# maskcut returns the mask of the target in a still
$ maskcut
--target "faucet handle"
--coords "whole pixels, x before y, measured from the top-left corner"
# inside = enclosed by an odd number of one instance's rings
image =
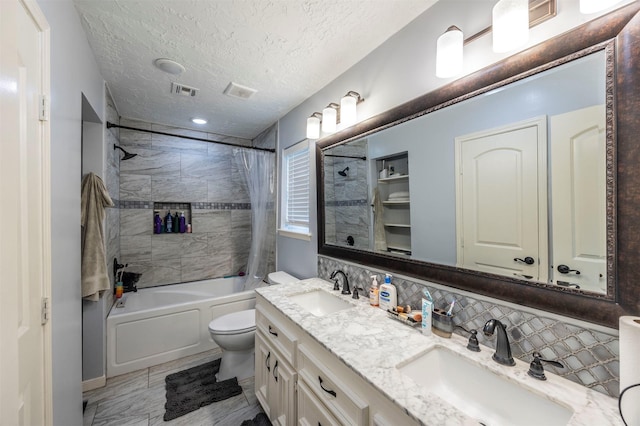
[[[336,290],[340,290],[339,283],[338,284],[338,279],[336,279],[338,278],[334,279],[334,285],[333,290],[338,291]]]
[[[470,335],[469,339],[468,340],[467,349],[471,351],[478,352],[480,352],[480,348],[479,343],[477,336],[477,330],[473,329],[469,331]]]
[[[557,361],[551,360],[547,360],[542,358],[540,353],[534,351],[533,355],[534,359],[530,364],[530,367],[528,373],[531,377],[541,380],[547,380],[544,372],[544,368],[542,362],[548,363],[558,368],[564,368],[564,365]]]

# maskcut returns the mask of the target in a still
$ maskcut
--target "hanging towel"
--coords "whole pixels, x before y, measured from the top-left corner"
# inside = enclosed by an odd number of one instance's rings
[[[383,221],[383,200],[381,199],[377,186],[374,190],[373,200],[374,218],[374,250],[379,251],[387,251],[386,234]]]
[[[101,292],[110,289],[110,281],[107,270],[103,224],[105,217],[105,208],[114,206],[101,178],[93,173],[89,173],[83,178],[81,194],[81,224],[82,228],[81,261],[81,279],[82,297],[88,300],[98,301]]]

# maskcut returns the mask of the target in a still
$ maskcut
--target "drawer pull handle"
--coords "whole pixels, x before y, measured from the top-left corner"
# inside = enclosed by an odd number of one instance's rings
[[[319,376],[318,376],[320,387],[327,393],[333,396],[333,397],[337,397],[337,395],[335,391],[328,389],[323,386],[323,381],[321,377]]]
[[[278,335],[278,333],[272,330],[272,328],[270,324],[269,326],[269,333],[277,337]]]
[[[277,370],[278,368],[278,360],[276,360],[274,367],[273,376],[276,382],[278,382]]]
[[[266,358],[265,364],[268,371],[270,372],[270,354],[271,356],[270,352],[269,352]]]

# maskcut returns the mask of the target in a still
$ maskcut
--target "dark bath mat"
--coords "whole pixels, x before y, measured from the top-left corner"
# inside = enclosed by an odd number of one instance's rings
[[[221,382],[216,382],[215,375],[220,369],[220,358],[216,360],[166,376],[166,399],[164,421],[170,421],[209,404],[227,399],[242,393],[242,389],[235,377]]]
[[[271,423],[265,413],[259,413],[252,419],[246,420],[242,422],[241,426],[271,426]]]

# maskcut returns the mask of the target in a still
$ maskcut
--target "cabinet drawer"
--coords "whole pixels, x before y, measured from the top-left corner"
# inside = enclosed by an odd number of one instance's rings
[[[283,356],[291,365],[295,366],[295,355],[297,339],[295,332],[292,325],[288,319],[280,315],[267,311],[267,309],[261,305],[256,306],[256,326],[263,334],[268,342],[281,352]]]
[[[298,420],[297,424],[301,426],[340,426],[340,424],[323,405],[316,397],[303,380],[299,380],[298,383],[297,399],[298,411]]]
[[[298,345],[298,366],[299,376],[303,378],[321,403],[322,402],[341,423],[352,425],[368,425],[368,421],[369,407],[367,402],[363,399],[349,387],[348,383],[340,379],[332,373],[330,367],[321,362],[305,345]]]

